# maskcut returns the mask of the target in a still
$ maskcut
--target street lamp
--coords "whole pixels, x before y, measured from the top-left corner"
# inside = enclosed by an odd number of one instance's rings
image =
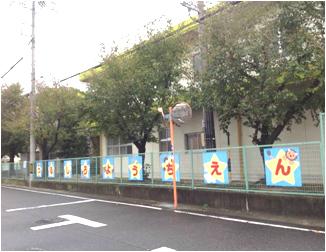
[[[192,112],[191,108],[187,103],[183,102],[179,103],[173,107],[169,107],[169,113],[168,117],[164,114],[163,109],[162,107],[158,108],[158,112],[162,114],[164,126],[166,127],[165,120],[169,119],[170,139],[171,142],[172,158],[173,182],[174,209],[178,208],[177,207],[177,198],[176,177],[175,162],[175,158],[174,151],[175,153],[174,142],[174,124],[179,125],[183,124],[192,117]]]

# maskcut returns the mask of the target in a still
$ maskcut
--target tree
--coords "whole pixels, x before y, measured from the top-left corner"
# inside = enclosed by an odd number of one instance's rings
[[[160,126],[161,122],[161,115],[157,112],[157,108],[164,106],[165,108],[173,103],[176,99],[179,86],[178,82],[182,74],[182,61],[185,50],[183,43],[179,35],[167,38],[163,38],[166,33],[158,33],[154,36],[152,31],[149,31],[149,40],[143,42],[135,48],[121,55],[114,52],[108,57],[107,57],[102,65],[104,69],[102,73],[94,75],[90,82],[87,94],[89,107],[90,117],[98,125],[99,129],[103,130],[113,136],[118,136],[128,142],[133,142],[138,149],[139,154],[146,153],[146,142],[155,142],[157,140],[153,133],[153,129]]]
[[[207,69],[204,81],[202,103],[216,110],[220,124],[220,128],[227,132],[232,118],[241,117],[243,120],[243,124],[253,129],[252,140],[253,144],[262,145],[269,145],[278,140],[281,133],[284,129],[290,130],[293,122],[300,123],[305,117],[305,111],[310,110],[314,116],[320,110],[324,110],[325,103],[324,99],[324,2],[243,2],[235,6],[230,7],[212,19],[208,26],[207,39],[208,48],[207,59]],[[263,158],[263,147],[260,152]]]
[[[19,83],[5,86],[1,89],[1,157],[7,154],[10,158],[10,162],[14,162],[14,157],[18,154],[23,152],[27,150],[27,146],[29,137],[29,102],[27,96],[22,95],[23,91]]]
[[[35,131],[35,139],[42,152],[42,159],[49,159],[49,154],[54,152],[61,157],[86,156],[88,152],[87,134],[79,129],[81,124],[83,123],[83,117],[82,113],[84,105],[84,95],[79,91],[73,88],[61,87],[52,88],[39,85],[36,100],[36,116],[34,129]]]

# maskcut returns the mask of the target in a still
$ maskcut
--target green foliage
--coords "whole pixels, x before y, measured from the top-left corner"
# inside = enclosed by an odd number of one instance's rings
[[[83,115],[85,104],[84,95],[79,91],[73,88],[62,87],[54,88],[43,86],[38,86],[38,92],[36,98],[36,115],[34,131],[35,129],[35,138],[37,143],[41,149],[43,155],[42,159],[48,159],[50,153],[56,153],[56,156],[61,157],[65,157],[86,156],[88,153],[87,132],[81,131],[80,129],[85,122],[83,122]]]
[[[29,102],[27,97],[22,95],[23,91],[19,83],[3,87],[1,90],[1,157],[7,154],[10,158],[10,162],[14,162],[14,156],[18,154],[27,150],[27,146],[29,137]]]
[[[212,19],[208,26],[207,41],[208,45],[207,62],[207,69],[202,88],[203,92],[199,101],[201,105],[215,109],[218,115],[221,129],[227,132],[231,119],[239,116],[243,118],[244,125],[253,128],[252,140],[254,144],[273,144],[284,129],[290,129],[293,122],[300,123],[304,118],[305,111],[310,110],[314,115],[320,110],[324,110],[324,54],[324,2],[244,2],[234,6],[230,7]]]
[[[174,36],[167,39],[162,39],[165,32],[154,34],[154,30],[149,30],[148,34],[149,40],[137,45],[137,49],[133,50],[122,55],[117,55],[113,53],[107,58],[103,64],[103,72],[94,76],[90,81],[89,89],[87,93],[87,98],[89,106],[90,118],[98,125],[99,129],[106,131],[110,136],[119,136],[125,141],[134,143],[137,147],[140,153],[144,153],[146,142],[152,142],[157,140],[153,134],[153,130],[155,126],[159,126],[161,121],[160,115],[157,111],[157,107],[167,107],[175,102],[180,88],[178,82],[182,74],[182,69],[181,65],[185,49],[182,41],[179,36]]]

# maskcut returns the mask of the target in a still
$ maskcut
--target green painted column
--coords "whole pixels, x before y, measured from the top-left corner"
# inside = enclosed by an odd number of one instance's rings
[[[96,180],[96,185],[98,182],[98,164],[97,160],[98,162],[97,158],[98,159],[96,156],[95,161],[95,168],[96,172],[95,170]]]
[[[249,189],[248,175],[248,171],[247,158],[246,146],[242,146],[243,163],[244,171],[245,186],[245,190],[248,191]]]
[[[78,185],[78,159],[75,159],[76,171],[76,182]]]
[[[154,167],[153,156],[153,152],[151,152],[151,171],[152,177],[151,182],[153,186],[154,183]]]
[[[324,193],[325,195],[325,137],[324,133],[325,127],[325,115],[324,113],[320,113],[319,117],[320,121],[320,133],[321,137],[320,146],[320,150],[321,166],[321,170],[323,182]]]
[[[191,184],[191,188],[194,189],[194,165],[193,154],[193,150],[190,150],[191,167],[191,171],[192,173],[191,178],[192,176]]]
[[[120,156],[120,182],[122,185],[122,175],[123,177],[122,172],[122,156]]]

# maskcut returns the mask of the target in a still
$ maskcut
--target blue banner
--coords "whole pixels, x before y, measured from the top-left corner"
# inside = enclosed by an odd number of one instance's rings
[[[39,162],[36,162],[36,176],[37,178],[41,178],[43,175],[43,163],[41,161],[37,161]]]
[[[264,149],[265,170],[266,176],[266,185],[271,186],[298,187],[302,187],[301,173],[300,152],[299,147],[283,147],[281,148],[268,148]]]
[[[90,160],[88,159],[84,160],[82,160],[80,161],[81,171],[81,179],[90,179]]]
[[[207,184],[229,184],[228,169],[228,159],[227,152],[225,151],[218,151],[216,152],[207,152],[202,154],[204,169],[204,182]]]
[[[47,168],[48,166],[48,178],[55,178],[55,161],[48,161]]]
[[[142,181],[143,179],[142,159],[142,156],[132,156],[128,157],[128,179],[131,180]]]
[[[174,161],[175,169],[175,174],[176,182],[180,182],[180,159],[179,154],[174,154],[174,159],[172,153],[161,153],[160,156],[161,171],[162,181],[165,182],[173,182],[173,163]]]
[[[69,179],[72,178],[72,161],[70,160],[65,160],[64,163],[64,177],[65,179]]]
[[[110,157],[106,157],[102,159],[102,168],[103,170],[102,175],[103,179],[113,179],[115,178],[114,165],[114,158]]]

